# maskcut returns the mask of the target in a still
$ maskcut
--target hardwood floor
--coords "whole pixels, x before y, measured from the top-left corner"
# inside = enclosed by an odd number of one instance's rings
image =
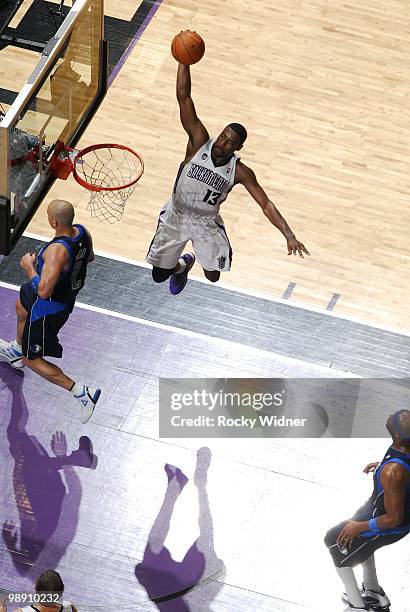
[[[290,300],[325,308],[334,293],[340,294],[334,312],[408,330],[408,269],[410,257],[406,243],[410,220],[408,200],[410,188],[409,119],[407,104],[410,89],[407,65],[410,48],[408,11],[403,0],[386,5],[379,0],[336,4],[328,0],[307,0],[303,3],[280,0],[274,3],[257,0],[210,0],[206,3],[164,0],[113,84],[81,144],[114,140],[132,146],[143,155],[147,167],[139,187],[129,201],[123,221],[114,227],[91,221],[85,207],[89,196],[71,180],[56,184],[28,229],[35,234],[48,234],[44,211],[48,201],[56,196],[70,199],[77,205],[77,220],[86,223],[94,233],[96,249],[142,261],[154,232],[160,207],[170,194],[177,169],[185,151],[186,137],[180,124],[175,92],[176,64],[169,51],[173,35],[182,29],[196,29],[207,43],[204,59],[192,68],[193,96],[199,116],[214,136],[230,121],[242,122],[248,129],[249,136],[242,153],[242,160],[254,169],[263,187],[309,250],[312,257],[303,259],[287,256],[285,241],[266,219],[245,190],[238,186],[221,209],[234,250],[233,271],[222,276],[224,283],[281,297],[290,282],[297,283]],[[130,3],[106,1],[106,13],[130,19]],[[201,275],[201,269],[194,268],[193,275]]]

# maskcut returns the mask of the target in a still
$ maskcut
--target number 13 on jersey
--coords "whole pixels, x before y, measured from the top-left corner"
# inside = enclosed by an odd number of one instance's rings
[[[204,198],[203,199],[204,202],[209,204],[211,205],[215,205],[218,203],[218,199],[221,195],[221,192],[216,192],[211,190],[207,190],[207,191]]]

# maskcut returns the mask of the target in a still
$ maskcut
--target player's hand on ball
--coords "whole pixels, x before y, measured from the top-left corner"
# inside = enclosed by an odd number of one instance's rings
[[[375,471],[379,465],[379,462],[373,462],[375,463],[370,463],[364,468],[363,472],[367,474],[371,472],[375,472]]]
[[[202,59],[205,51],[205,43],[201,36],[194,31],[185,30],[176,35],[173,40],[171,46],[171,52],[175,60],[184,65],[191,65],[196,63]]]
[[[287,237],[287,241],[288,255],[295,254],[293,255],[299,254],[299,256],[303,258],[304,257],[303,253],[307,254],[305,255],[310,255],[310,253],[300,241],[298,241],[294,235]]]

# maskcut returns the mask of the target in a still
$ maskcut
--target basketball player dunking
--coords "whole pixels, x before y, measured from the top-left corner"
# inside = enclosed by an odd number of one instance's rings
[[[259,184],[253,171],[240,161],[235,152],[240,150],[247,137],[246,129],[240,124],[232,123],[225,128],[215,141],[210,138],[208,132],[197,116],[191,94],[190,67],[179,63],[177,77],[177,97],[182,125],[189,137],[185,158],[179,169],[172,196],[161,211],[156,232],[145,260],[153,266],[152,274],[154,282],[162,282],[170,278],[170,292],[175,295],[181,292],[186,285],[188,272],[194,264],[196,255],[207,279],[213,283],[219,280],[221,271],[229,271],[233,252],[218,210],[235,184],[241,183],[259,205],[270,222],[282,232],[287,242],[288,254],[310,255],[304,245],[298,241],[285,220]],[[190,239],[195,253],[181,254]]]
[[[20,298],[16,301],[17,324],[16,340],[9,342],[0,339],[0,361],[6,362],[17,369],[26,366],[50,382],[70,391],[79,403],[81,423],[86,423],[91,417],[101,392],[100,389],[91,389],[72,380],[56,365],[44,359],[46,355],[58,358],[62,356],[62,347],[58,339],[58,333],[69,317],[74,307],[76,297],[84,284],[88,263],[94,260],[91,235],[82,225],[73,225],[74,211],[72,204],[62,200],[52,200],[47,209],[49,223],[55,232],[54,238],[39,251],[37,265],[34,254],[28,253],[22,257],[20,264],[29,279],[20,289]]]
[[[410,410],[400,410],[389,417],[386,425],[393,442],[380,463],[371,463],[364,468],[365,473],[374,472],[374,488],[372,496],[356,513],[351,520],[344,521],[329,530],[326,535],[325,542],[331,554],[338,573],[346,589],[343,599],[347,605],[345,612],[356,610],[382,610],[389,612],[390,601],[379,584],[376,570],[374,554],[381,547],[395,543],[410,533]],[[363,569],[363,586],[360,591],[352,568],[360,564]]]

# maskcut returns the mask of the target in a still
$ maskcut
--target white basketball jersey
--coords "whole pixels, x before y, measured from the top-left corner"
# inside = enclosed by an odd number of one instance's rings
[[[219,214],[220,205],[226,198],[234,183],[236,163],[240,158],[234,154],[227,164],[222,166],[214,166],[210,152],[215,141],[211,139],[198,150],[190,161],[182,165],[177,176],[171,201],[173,209],[190,216],[214,218]]]

